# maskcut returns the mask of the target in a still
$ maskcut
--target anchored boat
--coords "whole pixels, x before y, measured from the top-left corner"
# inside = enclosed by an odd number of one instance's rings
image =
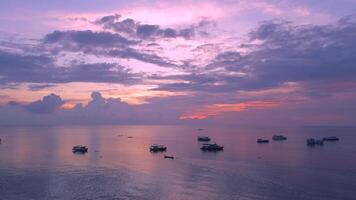
[[[225,148],[224,147],[217,144],[216,143],[212,144],[206,143],[205,145],[204,143],[200,149],[204,151],[221,151]]]
[[[326,141],[339,141],[339,138],[335,136],[331,136],[329,137],[324,137],[323,140]]]
[[[162,152],[167,150],[167,147],[166,147],[162,145],[154,144],[150,146],[150,151],[153,152]]]
[[[164,155],[164,158],[167,159],[174,159],[174,156],[172,156]]]
[[[272,139],[276,141],[280,141],[287,140],[287,137],[286,137],[282,135],[273,135]]]
[[[199,141],[208,142],[211,140],[209,137],[205,136],[198,136],[197,140]]]
[[[318,139],[311,138],[307,139],[307,145],[311,146],[318,145],[323,145],[323,141],[324,142],[322,139]]]
[[[267,139],[257,139],[257,143],[269,143],[269,140]]]
[[[86,146],[82,145],[77,145],[73,147],[72,150],[73,153],[78,153],[76,152],[81,153],[87,153],[88,152],[88,148]]]

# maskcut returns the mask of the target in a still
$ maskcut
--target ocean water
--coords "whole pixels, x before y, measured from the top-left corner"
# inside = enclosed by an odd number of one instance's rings
[[[348,127],[309,127],[288,129],[268,128],[206,127],[201,131],[192,126],[41,126],[33,127],[0,127],[0,137],[3,141],[0,145],[0,199],[8,200],[17,199],[35,200],[50,199],[101,199],[194,200],[226,199],[247,200],[271,199],[275,200],[310,199],[316,200],[355,199],[356,179],[356,128]],[[199,149],[201,145],[195,138],[199,135],[206,135],[225,147],[223,152],[203,152]],[[337,135],[341,141],[326,143],[322,146],[308,147],[305,142],[308,137],[319,137]],[[268,144],[257,144],[256,139],[260,137],[270,138],[274,134],[280,132],[287,136],[288,140],[282,142],[272,141]],[[152,143],[165,144],[168,148],[167,153],[150,153],[148,149]],[[83,144],[89,147],[89,152],[85,154],[72,154],[71,149],[74,144]],[[176,156],[173,160],[163,158],[164,154]]]

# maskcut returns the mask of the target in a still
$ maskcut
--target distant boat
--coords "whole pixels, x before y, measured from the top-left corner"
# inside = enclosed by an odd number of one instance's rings
[[[221,151],[225,148],[224,147],[217,144],[216,143],[212,144],[206,143],[205,145],[204,143],[200,149],[204,151]]]
[[[335,136],[331,136],[329,137],[324,137],[323,140],[326,141],[339,141],[339,138]]]
[[[132,136],[128,136],[128,138],[134,138]]]
[[[172,156],[164,155],[164,158],[167,159],[174,159],[174,156]]]
[[[269,143],[269,140],[267,139],[257,139],[257,143]]]
[[[196,130],[200,131],[205,130],[203,128],[199,128]]]
[[[168,148],[162,145],[154,144],[150,146],[150,151],[153,152],[160,152],[168,150],[166,149]]]
[[[76,145],[72,148],[72,152],[75,153],[79,152],[80,153],[87,153],[88,152],[88,148],[86,146],[80,145]]]
[[[318,145],[323,145],[323,141],[324,142],[322,139],[318,139],[311,138],[307,139],[307,145],[311,146]]]
[[[287,137],[286,137],[282,135],[273,135],[272,139],[276,141],[280,141],[287,140]]]
[[[205,136],[198,136],[197,140],[199,141],[208,142],[211,140],[209,137]]]

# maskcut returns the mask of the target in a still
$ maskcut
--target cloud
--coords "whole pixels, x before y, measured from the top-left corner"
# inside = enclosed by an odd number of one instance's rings
[[[237,125],[271,125],[275,124],[300,125],[304,125],[337,124],[342,125],[354,122],[356,108],[353,103],[356,99],[351,96],[350,98],[338,97],[319,99],[303,102],[294,101],[293,99],[257,100],[242,100],[238,101],[231,99],[233,103],[228,103],[226,97],[222,98],[222,103],[213,103],[215,100],[208,96],[187,96],[160,98],[151,99],[149,103],[140,105],[131,105],[124,102],[117,98],[106,98],[102,96],[100,92],[92,92],[91,99],[87,105],[78,104],[73,108],[64,108],[63,104],[65,101],[55,94],[51,94],[40,100],[27,104],[12,103],[7,105],[0,106],[0,124],[4,125],[15,124],[24,124],[28,125],[39,124],[106,124],[183,124],[191,123],[196,124],[216,124],[220,125],[224,124]]]
[[[352,33],[356,32],[356,22],[354,17],[349,17],[343,18],[334,24],[326,25],[296,25],[290,22],[275,20],[262,22],[255,30],[251,31],[248,38],[250,42],[242,45],[249,47],[244,51],[226,51],[219,54],[202,70],[196,74],[185,75],[176,77],[172,76],[166,77],[168,79],[180,80],[185,82],[161,84],[157,89],[173,91],[202,91],[206,92],[229,91],[250,91],[267,89],[280,87],[284,84],[292,82],[302,84],[306,87],[310,86],[313,82],[328,84],[340,81],[356,82],[356,56],[356,36]]]
[[[57,86],[54,84],[30,84],[32,85],[28,85],[28,87],[31,91],[35,91],[42,90],[46,88],[51,88]]]
[[[45,55],[27,55],[16,53],[11,53],[5,52],[0,50],[0,83],[15,82],[29,82],[43,79],[47,79],[46,72],[51,70],[50,68],[46,68],[53,62],[51,58]]]
[[[60,106],[64,104],[64,102],[60,97],[60,96],[53,94],[51,94],[47,96],[44,96],[42,100],[40,100],[36,101],[24,106],[24,108],[28,111],[33,113],[44,114],[48,114],[52,113],[58,109],[60,108]]]
[[[155,53],[142,50],[141,46],[140,41],[134,40],[130,40],[116,33],[104,32],[105,31],[98,32],[89,31],[55,31],[46,35],[43,40],[47,48],[56,55],[60,52],[82,52],[86,54],[90,54],[98,57],[102,56],[110,58],[135,59],[144,62],[166,67],[174,67],[178,66],[171,61],[163,57],[159,56]],[[146,28],[139,34],[148,34]]]
[[[57,66],[49,55],[28,55],[21,53],[11,53],[0,51],[0,78],[0,84],[15,83],[23,83],[27,82],[32,83],[44,83],[40,86],[49,86],[53,83],[84,82],[120,83],[125,84],[131,84],[140,82],[141,75],[133,72],[129,69],[114,63],[94,63],[90,64],[80,63],[74,63],[70,66]],[[39,85],[34,86],[30,86],[30,89],[41,89]]]
[[[103,31],[99,32],[95,32],[90,30],[82,31],[57,31],[59,30],[53,32],[46,35],[43,40],[44,42],[49,44],[54,43],[59,43],[63,45],[67,48],[74,49],[72,50],[83,49],[89,47],[95,46],[102,47],[118,47],[122,46],[126,47],[128,45],[136,43],[131,41],[120,35],[116,33],[104,32]]]
[[[117,64],[107,63],[95,63],[91,64],[79,64],[72,66],[68,69],[64,68],[61,69],[56,77],[57,80],[61,82],[87,82],[110,83],[134,84],[136,84],[140,82],[141,75],[133,72],[129,69]]]
[[[91,93],[91,100],[85,105],[81,104],[77,104],[72,108],[64,108],[65,101],[61,99],[61,97],[55,94],[51,94],[42,98],[43,99],[26,104],[14,102],[10,102],[6,105],[0,106],[0,124],[74,124],[174,124],[178,122],[178,109],[168,109],[171,105],[171,101],[159,102],[155,103],[154,100],[151,104],[131,105],[123,101],[119,98],[104,98],[100,92],[95,91]]]
[[[93,92],[87,105],[78,103],[74,108],[63,106],[65,102],[58,96],[53,94],[26,105],[13,103],[0,107],[1,112],[8,114],[12,111],[32,123],[71,123],[75,124],[86,123],[134,124],[183,123],[178,119],[201,119],[210,120],[214,116],[229,116],[231,120],[249,115],[251,122],[261,116],[267,117],[275,112],[280,114],[279,119],[284,119],[288,113],[277,103],[272,106],[260,106],[257,102],[274,102],[278,99],[288,103],[287,110],[297,114],[301,122],[307,114],[307,107],[318,115],[332,116],[330,110],[341,114],[340,120],[355,116],[337,103],[349,105],[355,94],[356,82],[356,39],[354,35],[356,31],[356,23],[353,16],[343,18],[333,24],[323,25],[300,25],[281,20],[263,21],[246,36],[243,44],[234,45],[236,41],[219,46],[212,41],[204,45],[197,41],[186,40],[195,36],[207,22],[185,27],[163,27],[153,24],[144,24],[131,19],[123,19],[118,15],[111,15],[102,18],[95,22],[103,27],[105,31],[80,31],[76,30],[66,31],[55,31],[46,35],[41,42],[33,48],[10,50],[3,47],[0,51],[0,83],[2,89],[17,91],[20,83],[25,83],[32,92],[46,88],[51,91],[51,86],[72,82],[103,83],[117,83],[127,85],[141,84],[149,90],[186,93],[186,97],[166,97],[152,98],[145,96],[145,104],[137,105],[130,105],[118,98],[105,98],[100,92]],[[142,62],[133,62],[143,68],[152,64],[172,70],[167,73],[157,72],[153,75],[134,72],[131,68],[120,64],[133,58]],[[179,41],[190,47],[184,49],[189,55],[197,44],[204,61],[194,53],[191,59],[181,58],[180,53],[170,41]],[[168,60],[163,48],[172,49],[172,55],[178,56]],[[75,56],[83,54],[92,59],[79,61]],[[206,53],[205,47],[214,52]],[[290,101],[294,99],[301,100],[296,103]],[[67,52],[69,57],[60,57]],[[331,100],[336,100],[331,109]],[[49,115],[37,115],[45,112]],[[16,120],[15,113],[12,119]]]
[[[191,39],[198,34],[199,35],[204,35],[209,34],[203,30],[203,28],[211,25],[215,25],[215,22],[204,19],[197,24],[194,24],[187,27],[181,29],[177,29],[170,27],[166,28],[162,28],[158,25],[150,24],[143,24],[139,22],[129,18],[128,19],[124,19],[120,21],[120,15],[116,14],[112,15],[105,16],[95,21],[94,23],[100,25],[105,29],[113,30],[118,33],[125,34],[135,38],[146,39],[174,38],[180,37],[186,39]]]

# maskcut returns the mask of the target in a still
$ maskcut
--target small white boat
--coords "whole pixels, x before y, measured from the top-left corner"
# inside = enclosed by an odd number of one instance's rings
[[[72,152],[75,153],[79,152],[80,153],[84,153],[88,152],[88,148],[86,146],[82,145],[76,145],[72,148]]]
[[[154,144],[150,146],[150,151],[153,152],[161,152],[159,151],[163,152],[161,151],[166,151],[167,149],[168,148],[162,145]]]

